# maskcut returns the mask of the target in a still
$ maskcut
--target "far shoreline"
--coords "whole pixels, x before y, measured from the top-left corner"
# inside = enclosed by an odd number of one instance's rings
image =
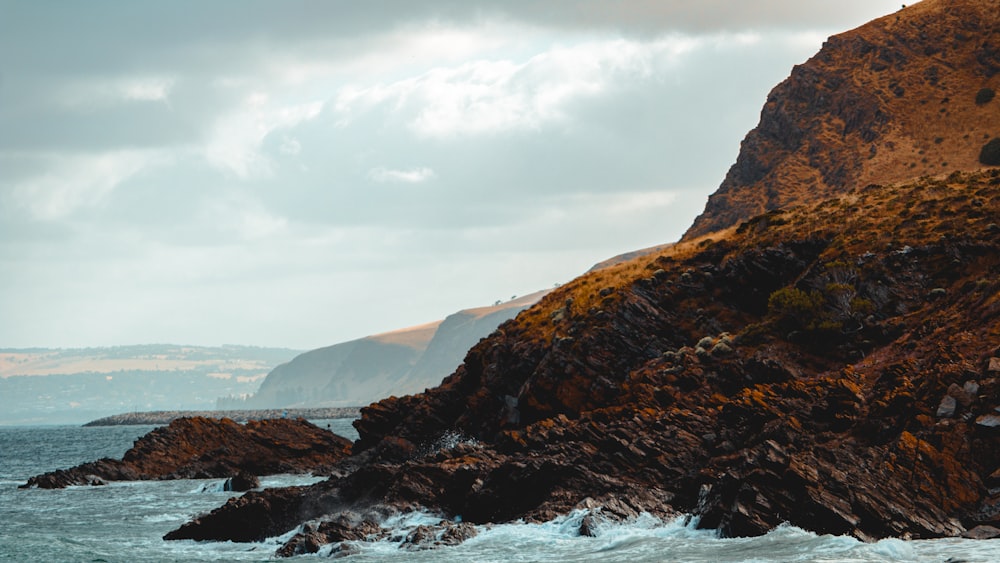
[[[238,422],[278,418],[331,419],[346,418],[358,418],[362,407],[329,407],[327,408],[249,409],[233,410],[213,410],[197,411],[189,410],[132,412],[113,415],[96,419],[82,425],[83,427],[168,424],[177,418],[198,416],[210,418],[228,418]]]

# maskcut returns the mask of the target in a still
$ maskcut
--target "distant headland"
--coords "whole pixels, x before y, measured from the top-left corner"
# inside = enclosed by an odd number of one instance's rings
[[[101,426],[167,424],[178,418],[199,416],[209,418],[228,418],[238,422],[276,418],[334,419],[339,418],[357,418],[360,413],[360,407],[332,407],[330,408],[301,408],[279,409],[188,411],[162,411],[132,412],[114,415],[97,419],[86,423],[84,427]]]

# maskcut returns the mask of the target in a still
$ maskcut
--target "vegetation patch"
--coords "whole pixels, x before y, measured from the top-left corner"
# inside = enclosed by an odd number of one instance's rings
[[[993,138],[982,147],[979,157],[979,161],[983,164],[991,166],[996,166],[1000,165],[1000,138]]]
[[[995,92],[991,88],[985,87],[977,92],[975,99],[975,103],[978,105],[983,105],[991,101],[995,96]]]

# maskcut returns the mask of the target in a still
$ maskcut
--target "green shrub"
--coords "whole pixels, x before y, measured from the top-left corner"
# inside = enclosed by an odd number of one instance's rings
[[[976,105],[982,105],[987,103],[993,99],[995,95],[995,91],[990,88],[986,87],[979,90],[976,95],[975,100]]]
[[[1000,137],[991,140],[982,147],[979,157],[979,161],[983,164],[992,166],[996,166],[1000,165]]]
[[[819,292],[813,291],[808,293],[793,287],[788,287],[777,290],[770,295],[768,302],[768,314],[780,326],[788,330],[797,330],[814,328],[824,320],[824,298]]]

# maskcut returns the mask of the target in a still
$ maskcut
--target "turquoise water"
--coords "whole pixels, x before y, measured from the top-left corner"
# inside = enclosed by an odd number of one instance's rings
[[[167,542],[160,538],[195,515],[222,505],[233,493],[221,491],[222,479],[115,483],[105,487],[73,487],[61,490],[17,489],[29,476],[103,457],[120,458],[134,440],[154,427],[133,426],[85,428],[66,426],[0,427],[0,561],[39,562],[270,561],[285,537],[252,544],[183,541]],[[848,537],[820,536],[786,525],[760,538],[720,539],[713,532],[693,529],[689,518],[665,522],[649,517],[623,524],[610,524],[598,529],[597,538],[576,535],[583,513],[574,513],[545,524],[510,524],[481,527],[479,535],[457,547],[415,552],[399,549],[399,539],[361,545],[361,552],[347,561],[465,562],[470,561],[603,561],[635,563],[669,561],[700,562],[840,562],[864,563],[905,561],[943,563],[947,561],[1000,562],[1000,542],[963,540],[904,541],[890,539],[868,545]],[[385,523],[403,531],[420,524],[438,522],[432,514],[413,514]],[[286,475],[262,478],[265,487],[316,482],[319,477]],[[319,425],[355,438],[347,420],[317,421]],[[327,560],[328,549],[317,554],[292,558],[296,561]]]

